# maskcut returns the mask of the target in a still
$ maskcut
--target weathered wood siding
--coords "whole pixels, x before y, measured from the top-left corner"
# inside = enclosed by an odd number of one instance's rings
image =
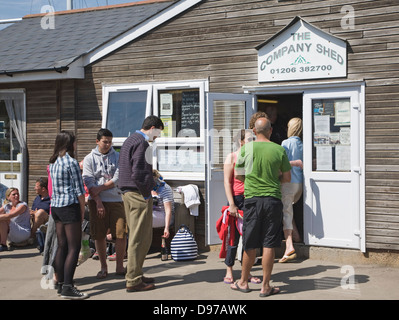
[[[97,130],[101,127],[102,111],[102,85],[114,83],[132,83],[203,79],[209,79],[210,91],[240,93],[243,86],[257,85],[257,53],[255,47],[279,31],[297,15],[325,31],[347,40],[349,44],[348,65],[348,79],[365,79],[366,86],[366,247],[370,249],[399,250],[399,133],[399,2],[395,0],[209,0],[203,2],[180,16],[86,68],[86,80],[32,82],[9,85],[0,84],[0,89],[15,88],[25,88],[27,101],[27,133],[29,160],[29,201],[33,201],[34,193],[33,186],[36,179],[45,174],[56,133],[61,129],[74,130],[78,137],[78,148],[77,157],[79,161],[94,147]],[[355,15],[354,28],[345,30],[340,26],[344,14],[340,10],[346,5],[353,6]],[[196,231],[205,234],[205,225],[202,219]]]
[[[32,204],[33,200],[36,196],[34,189],[35,182],[40,177],[47,176],[47,166],[51,155],[53,151],[55,138],[58,132],[63,129],[72,131],[76,133],[76,124],[75,95],[74,80],[69,80],[65,81],[44,81],[24,83],[20,83],[9,85],[0,84],[0,89],[19,88],[25,89],[26,93],[26,114],[27,120],[26,127],[27,131],[28,167],[28,205]]]
[[[111,83],[133,83],[178,80],[209,79],[211,92],[242,92],[242,86],[258,85],[257,76],[257,52],[254,47],[263,42],[280,30],[297,15],[325,31],[347,40],[349,44],[348,65],[348,79],[366,79],[366,244],[367,248],[399,250],[399,201],[396,197],[399,193],[399,89],[399,3],[394,0],[325,0],[321,1],[309,0],[283,1],[271,0],[267,1],[245,0],[211,0],[203,2],[179,17],[94,64],[88,71],[87,75],[93,77],[93,85],[99,105],[101,106],[101,85]],[[354,7],[355,19],[354,29],[345,29],[340,26],[345,14],[340,12],[345,4]]]

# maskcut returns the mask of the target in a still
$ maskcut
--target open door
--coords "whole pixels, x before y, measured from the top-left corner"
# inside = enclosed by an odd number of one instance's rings
[[[224,189],[223,176],[223,166],[226,156],[233,151],[233,137],[239,130],[247,128],[249,119],[253,112],[252,103],[252,95],[248,94],[237,94],[207,93],[207,106],[206,115],[207,119],[206,152],[206,239],[206,245],[219,244],[221,242],[216,231],[216,223],[221,214],[221,207],[227,204],[227,200]]]
[[[27,171],[26,127],[26,117],[25,92],[19,88],[14,90],[0,90],[0,201],[4,197],[1,191],[11,187],[15,187],[19,189],[21,200],[27,202],[28,198],[27,186],[28,182]]]
[[[354,87],[313,90],[305,90],[303,98],[303,115],[304,167],[304,236],[305,244],[358,249],[365,250],[364,203],[364,109],[363,86]]]

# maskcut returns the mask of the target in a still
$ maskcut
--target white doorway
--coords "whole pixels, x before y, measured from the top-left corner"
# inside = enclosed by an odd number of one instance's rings
[[[365,102],[364,81],[355,81],[353,82],[324,82],[316,83],[261,86],[257,87],[246,87],[245,91],[257,97],[268,98],[290,96],[302,95],[303,123],[304,181],[303,204],[303,240],[306,245],[311,245],[359,249],[365,253]]]
[[[223,176],[223,166],[225,157],[232,151],[232,136],[240,130],[247,128],[249,119],[253,112],[252,95],[248,94],[207,93],[207,106],[206,115],[207,119],[206,156],[206,240],[206,245],[219,244],[221,242],[216,230],[216,223],[220,216],[222,207],[227,204],[227,199],[225,194]]]
[[[21,200],[27,201],[26,151],[26,123],[25,94],[23,90],[16,89],[6,91],[0,90],[0,184],[0,189],[4,190],[5,188],[14,187],[19,189],[21,196]]]
[[[362,86],[342,88],[305,90],[303,98],[303,102],[304,147],[304,200],[304,244],[357,249],[365,250],[364,201],[364,159],[365,155],[364,130],[364,91]]]

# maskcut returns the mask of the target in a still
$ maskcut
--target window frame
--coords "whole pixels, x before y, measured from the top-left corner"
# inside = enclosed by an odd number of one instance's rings
[[[103,85],[103,102],[102,123],[102,127],[107,128],[108,113],[109,103],[109,97],[110,93],[124,92],[133,91],[147,91],[146,109],[145,118],[151,114],[152,102],[152,85],[148,84],[113,84],[111,85]],[[127,137],[113,137],[113,143],[118,146],[123,144]]]
[[[103,84],[103,93],[102,127],[106,128],[108,113],[109,94],[113,92],[134,91],[147,90],[147,100],[145,117],[152,115],[159,116],[159,98],[158,100],[159,91],[169,90],[190,89],[199,89],[200,117],[200,137],[158,137],[153,144],[153,165],[154,169],[158,169],[157,148],[162,148],[167,146],[186,147],[199,147],[205,149],[206,128],[205,123],[205,98],[206,94],[209,90],[209,80],[196,80],[168,81],[152,83],[112,84]],[[162,171],[163,179],[178,180],[192,180],[205,181],[205,164],[202,172],[190,172],[189,177],[186,171]],[[127,137],[113,137],[113,146],[121,146]]]
[[[182,147],[183,146],[190,148],[200,147],[205,151],[205,94],[208,90],[208,80],[193,80],[191,81],[163,82],[154,84],[153,89],[153,114],[159,116],[158,109],[159,111],[159,91],[186,89],[199,89],[200,117],[200,137],[160,137],[155,140],[153,151],[153,167],[158,169],[157,148],[162,148],[168,146]],[[202,172],[190,172],[190,176],[186,175],[187,171],[162,171],[163,179],[203,181],[205,180],[205,162],[204,164]]]
[[[205,101],[206,81],[180,81],[178,82],[168,82],[158,83],[153,85],[153,115],[159,116],[158,110],[159,108],[159,91],[169,90],[190,89],[199,89],[200,115],[200,137],[161,137],[156,139],[157,144],[160,145],[167,143],[166,139],[174,139],[175,144],[182,144],[188,142],[194,143],[202,141],[203,142],[205,138],[204,136],[205,128]]]

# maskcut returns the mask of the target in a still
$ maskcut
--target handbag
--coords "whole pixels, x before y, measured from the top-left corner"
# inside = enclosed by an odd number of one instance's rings
[[[170,245],[172,258],[175,261],[180,261],[193,260],[197,258],[198,252],[198,247],[194,237],[192,233],[187,226],[183,224],[179,228],[179,229],[173,238]]]
[[[82,264],[89,258],[93,255],[93,253],[89,245],[89,243],[90,235],[88,234],[89,226],[89,221],[88,221],[84,219],[82,223],[82,230],[81,247],[78,259],[78,265]]]

